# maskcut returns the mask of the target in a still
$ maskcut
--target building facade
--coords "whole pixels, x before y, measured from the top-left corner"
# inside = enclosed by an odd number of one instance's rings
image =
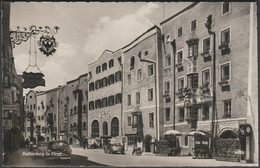
[[[122,136],[122,120],[122,104],[122,71],[121,66],[119,61],[121,58],[121,50],[114,52],[105,50],[98,60],[89,65],[88,69],[92,76],[90,77],[88,89],[88,106],[89,110],[88,115],[88,137],[96,138],[97,137],[104,137],[108,136],[117,137]]]

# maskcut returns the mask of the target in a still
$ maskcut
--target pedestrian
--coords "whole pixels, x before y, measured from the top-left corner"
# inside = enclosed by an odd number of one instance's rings
[[[83,144],[83,149],[85,150],[86,145],[86,141],[84,139]]]

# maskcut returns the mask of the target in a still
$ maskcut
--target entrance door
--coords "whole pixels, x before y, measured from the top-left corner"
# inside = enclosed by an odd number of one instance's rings
[[[145,147],[145,152],[151,152],[151,142],[152,138],[151,135],[146,135],[144,139]]]

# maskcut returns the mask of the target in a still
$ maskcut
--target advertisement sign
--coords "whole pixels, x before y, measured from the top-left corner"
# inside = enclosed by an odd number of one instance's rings
[[[38,86],[45,86],[45,80],[43,78],[44,75],[41,73],[34,73],[30,72],[30,73],[25,72],[24,71],[22,76],[24,80],[22,84],[23,88],[27,88],[25,89],[29,88],[32,89]]]

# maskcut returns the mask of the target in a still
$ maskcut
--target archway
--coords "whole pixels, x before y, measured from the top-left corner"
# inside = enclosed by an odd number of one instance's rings
[[[108,124],[105,120],[103,123],[103,136],[108,135]]]
[[[219,138],[226,139],[230,138],[234,139],[238,138],[237,134],[234,130],[228,129],[227,130],[223,130],[219,135]]]
[[[111,136],[119,136],[119,121],[117,117],[114,117],[111,122]]]
[[[91,136],[94,137],[99,137],[99,122],[96,120],[95,119],[92,123],[92,132]]]
[[[149,134],[145,136],[144,138],[144,142],[145,144],[144,143],[145,147],[145,152],[151,152],[151,141],[152,139],[151,134],[150,136]]]
[[[42,136],[38,136],[38,142],[41,142],[45,140],[46,139]]]

